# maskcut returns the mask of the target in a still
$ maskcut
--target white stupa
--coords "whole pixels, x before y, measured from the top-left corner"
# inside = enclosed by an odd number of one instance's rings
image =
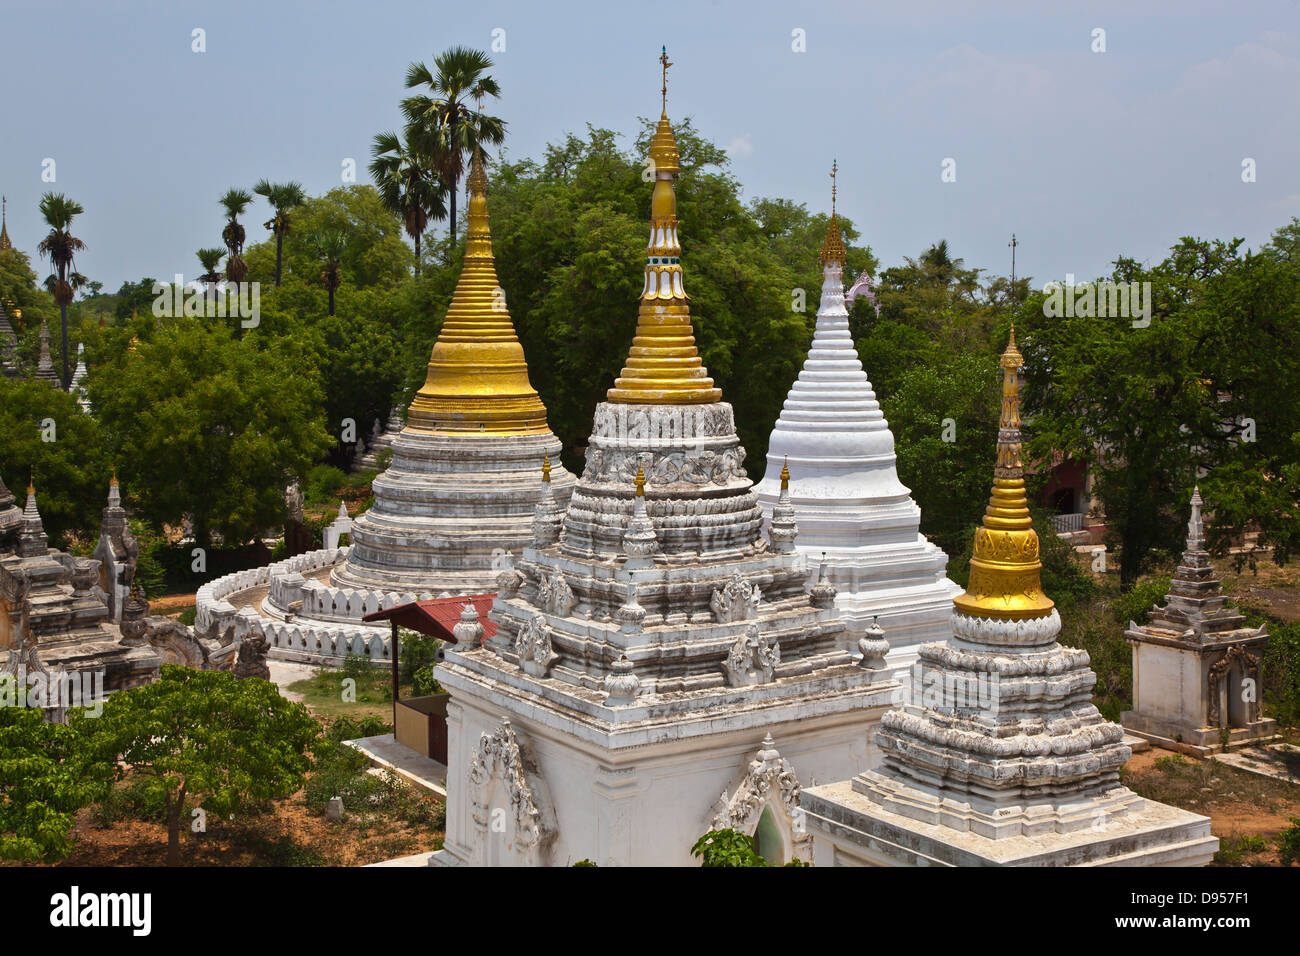
[[[842,279],[846,258],[835,212],[833,192],[832,215],[821,254],[824,281],[813,341],[804,365],[788,396],[770,437],[766,475],[756,488],[768,522],[780,495],[782,468],[788,464],[791,496],[799,529],[797,548],[808,556],[811,576],[818,576],[824,553],[828,582],[837,589],[836,606],[849,624],[849,633],[861,633],[877,616],[892,648],[887,661],[893,674],[905,683],[920,644],[950,639],[952,600],[962,589],[946,577],[947,555],[919,533],[920,510],[897,476],[893,437],[850,336]]]

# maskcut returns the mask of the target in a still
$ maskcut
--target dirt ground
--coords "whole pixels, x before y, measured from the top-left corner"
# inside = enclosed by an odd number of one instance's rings
[[[1212,761],[1200,761],[1153,748],[1133,756],[1122,771],[1123,782],[1144,797],[1210,816],[1212,833],[1221,839],[1221,850],[1215,862],[1221,865],[1280,865],[1275,838],[1300,817],[1300,785],[1255,774]]]
[[[358,866],[441,847],[441,832],[377,814],[366,816],[350,814],[341,822],[325,821],[323,814],[305,806],[301,794],[275,804],[269,813],[241,822],[208,820],[207,834],[181,833],[181,863],[190,866]],[[165,825],[121,820],[102,830],[93,821],[90,809],[78,814],[77,846],[62,866],[165,866],[167,833]]]

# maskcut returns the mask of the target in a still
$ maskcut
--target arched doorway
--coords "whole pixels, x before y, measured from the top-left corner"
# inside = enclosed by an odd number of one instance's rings
[[[785,856],[783,835],[770,805],[766,805],[760,817],[754,835],[757,852],[770,863],[776,866],[782,866],[786,863]]]

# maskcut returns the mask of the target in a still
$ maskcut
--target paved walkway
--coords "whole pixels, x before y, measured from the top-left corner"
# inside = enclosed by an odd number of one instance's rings
[[[304,699],[301,693],[288,690],[288,686],[298,681],[313,677],[319,668],[315,666],[279,660],[268,658],[267,663],[271,681],[279,687],[282,695],[287,700],[300,702]]]
[[[345,745],[352,746],[364,753],[374,765],[389,769],[413,785],[432,792],[445,800],[447,768],[429,757],[396,742],[394,735],[390,733],[345,742]]]

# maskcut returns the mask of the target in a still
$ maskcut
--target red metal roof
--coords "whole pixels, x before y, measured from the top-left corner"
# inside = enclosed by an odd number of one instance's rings
[[[488,615],[496,594],[480,594],[441,598],[414,602],[365,615],[363,620],[368,622],[390,620],[403,627],[452,643],[458,643],[452,632],[467,601],[473,602],[483,629],[485,639],[494,635],[497,629],[496,624],[490,620]]]

